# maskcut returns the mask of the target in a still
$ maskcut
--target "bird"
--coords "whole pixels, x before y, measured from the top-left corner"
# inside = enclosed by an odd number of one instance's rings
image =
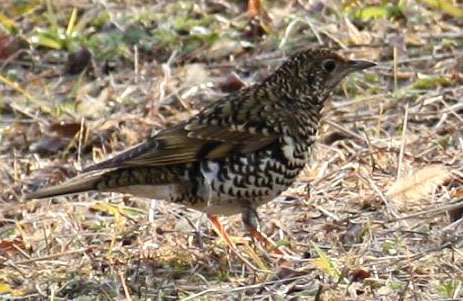
[[[196,115],[160,131],[143,142],[108,159],[84,169],[83,173],[59,185],[44,188],[26,195],[25,200],[45,198],[90,191],[123,193],[145,198],[163,200],[185,206],[205,213],[211,222],[228,244],[232,244],[218,220],[218,216],[228,216],[241,213],[243,222],[249,232],[268,246],[273,245],[259,229],[258,207],[276,198],[292,184],[308,161],[319,126],[323,107],[333,90],[348,74],[375,66],[374,62],[366,60],[352,60],[329,48],[316,47],[301,51],[291,56],[269,76],[260,83],[246,87],[227,95],[199,111]]]

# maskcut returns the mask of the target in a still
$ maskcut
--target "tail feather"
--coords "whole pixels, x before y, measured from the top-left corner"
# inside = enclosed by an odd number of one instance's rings
[[[47,187],[25,195],[25,200],[45,198],[76,193],[84,192],[98,189],[96,188],[97,184],[101,181],[101,175],[93,175],[95,176],[77,177],[72,179],[62,184],[54,186]]]

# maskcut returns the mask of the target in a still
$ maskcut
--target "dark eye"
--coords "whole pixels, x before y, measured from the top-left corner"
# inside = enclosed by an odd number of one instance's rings
[[[334,71],[336,68],[336,62],[334,60],[330,59],[327,59],[329,60],[325,60],[322,64],[322,67],[325,71],[329,73]]]

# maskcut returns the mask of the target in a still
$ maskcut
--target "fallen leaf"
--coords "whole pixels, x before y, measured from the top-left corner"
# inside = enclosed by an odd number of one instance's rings
[[[419,200],[425,196],[430,194],[441,185],[450,179],[451,175],[448,169],[442,165],[430,165],[432,166],[427,166],[409,175],[397,180],[390,188],[387,192],[386,195],[391,197],[394,201],[411,203]]]
[[[260,5],[260,0],[248,0],[247,7],[247,11],[250,17],[253,18],[258,16],[259,15]]]
[[[68,138],[74,138],[77,133],[81,130],[82,126],[83,125],[79,122],[58,122],[60,123],[55,123],[51,125],[50,124],[49,131],[59,136],[62,136]],[[84,123],[83,129],[85,133],[86,128]]]
[[[17,236],[12,239],[5,239],[0,241],[0,254],[10,256],[21,251],[19,250],[25,250],[30,249],[30,246],[27,246],[21,236]]]
[[[84,70],[86,68],[92,67],[91,66],[91,61],[92,55],[89,50],[84,47],[82,47],[82,48],[75,52],[69,53],[67,61],[65,68],[65,72],[69,74],[77,74]]]
[[[0,283],[0,295],[6,294],[10,294],[14,296],[21,296],[26,294],[27,292],[22,290],[16,289],[11,288],[11,287],[9,284],[5,283]],[[9,298],[5,298],[5,300],[7,299]]]
[[[223,92],[230,93],[238,90],[245,86],[245,84],[239,77],[239,76],[234,73],[232,73],[223,81],[218,85],[221,91]]]
[[[371,275],[370,271],[363,268],[359,268],[351,272],[352,282],[360,282],[367,278],[369,278]]]
[[[59,151],[64,149],[68,143],[69,143],[70,139],[63,137],[57,136],[53,136],[43,135],[38,141],[34,143],[30,146],[30,150],[31,152],[42,153],[55,153]]]
[[[24,48],[22,44],[23,42],[19,39],[16,37],[8,35],[0,35],[0,59],[6,59],[15,54],[19,49]]]
[[[426,3],[437,8],[446,13],[454,17],[463,17],[463,8],[455,6],[451,1],[445,0],[421,0],[421,1]]]

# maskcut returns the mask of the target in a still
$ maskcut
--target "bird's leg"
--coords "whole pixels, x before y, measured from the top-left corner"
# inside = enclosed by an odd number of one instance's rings
[[[207,217],[209,221],[210,221],[212,225],[214,230],[219,236],[227,245],[231,250],[236,250],[236,248],[229,236],[220,222],[217,216],[209,214],[207,214]]]
[[[227,245],[230,251],[243,261],[249,267],[254,270],[259,270],[242,256],[239,252],[222,225],[221,224],[217,216],[209,214],[207,214],[208,219],[211,223],[213,227],[213,229],[219,236]]]
[[[271,250],[275,254],[280,255],[284,255],[284,252],[277,247],[274,242],[259,230],[259,218],[256,209],[250,206],[245,206],[242,215],[242,220],[248,232],[254,237],[265,244],[265,246]]]

